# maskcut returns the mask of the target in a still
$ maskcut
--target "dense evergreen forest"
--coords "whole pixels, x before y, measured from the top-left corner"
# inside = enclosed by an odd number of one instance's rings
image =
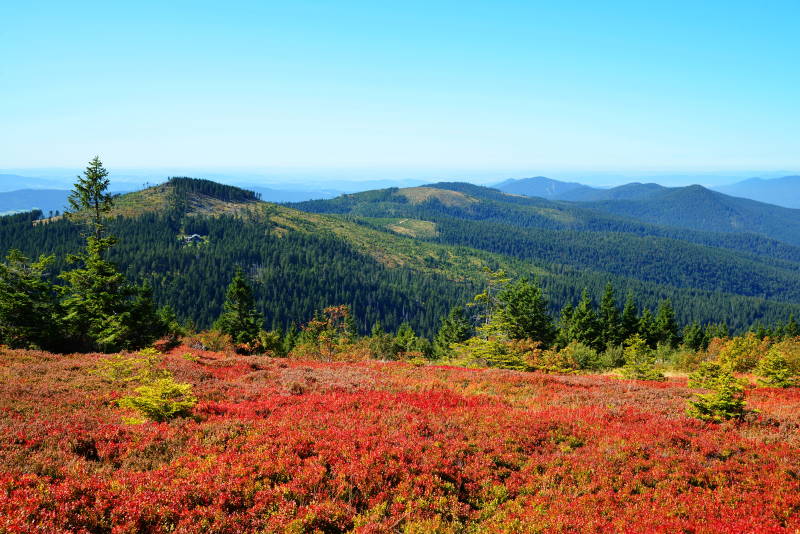
[[[406,322],[418,333],[430,338],[452,306],[467,304],[485,282],[478,264],[469,277],[438,264],[436,254],[478,258],[491,268],[504,268],[520,276],[533,276],[545,291],[549,313],[557,318],[564,305],[577,304],[584,289],[597,301],[609,281],[615,288],[619,307],[628,293],[633,294],[638,308],[655,310],[664,299],[671,299],[678,324],[723,322],[738,332],[757,322],[778,324],[793,313],[800,317],[800,249],[759,236],[694,233],[686,242],[674,238],[674,230],[567,208],[553,213],[540,199],[528,199],[466,184],[442,184],[444,196],[419,201],[392,188],[297,205],[308,211],[337,212],[344,230],[336,234],[309,218],[301,232],[289,226],[279,229],[262,213],[226,211],[226,206],[241,205],[257,206],[266,213],[278,209],[251,192],[205,180],[175,178],[154,189],[160,197],[147,197],[149,208],[133,195],[118,197],[117,203],[140,211],[117,212],[108,222],[108,231],[119,239],[108,255],[132,281],[149,284],[158,305],[170,304],[181,320],[188,320],[199,328],[208,328],[221,312],[225,288],[239,266],[253,284],[257,308],[264,316],[266,328],[284,328],[305,322],[323,307],[346,303],[353,312],[357,331],[367,333],[378,320],[390,332]],[[39,222],[40,212],[0,217],[0,251],[17,248],[30,257],[46,254],[56,255],[49,272],[56,273],[67,267],[67,255],[81,248],[83,228],[61,217]],[[411,241],[435,248],[420,268],[413,265],[389,265],[369,247],[386,247],[382,254]],[[428,236],[400,237],[386,228],[385,217],[412,217],[435,222],[435,231]],[[370,232],[374,241],[366,247],[355,243],[359,228]],[[753,252],[738,252],[752,246]]]
[[[639,302],[652,309],[660,298],[672,298],[681,322],[724,320],[740,329],[759,319],[776,320],[797,308],[800,297],[800,248],[762,235],[703,232],[654,225],[581,208],[569,203],[509,195],[492,189],[462,183],[442,183],[426,187],[401,190],[396,188],[341,196],[335,199],[297,203],[293,207],[314,212],[338,214],[377,229],[387,230],[386,217],[421,219],[434,223],[436,232],[419,238],[442,244],[464,246],[500,254],[535,264],[556,277],[570,280],[566,287],[546,275],[541,282],[555,301],[577,301],[581,287],[587,287],[595,294],[599,293],[605,280],[637,293]]]
[[[358,329],[366,333],[377,320],[393,331],[406,321],[418,332],[431,336],[441,316],[475,292],[475,286],[467,282],[458,284],[436,275],[419,273],[403,268],[388,269],[370,257],[359,252],[346,242],[331,235],[294,232],[281,237],[265,232],[263,224],[232,216],[205,217],[199,216],[186,217],[173,213],[146,213],[136,218],[118,217],[108,223],[109,231],[120,239],[108,256],[130,279],[149,284],[159,305],[169,304],[182,320],[191,320],[198,328],[207,328],[220,315],[226,287],[237,266],[243,266],[253,283],[259,309],[265,316],[266,326],[276,328],[305,322],[318,310],[337,303],[349,305],[356,315]],[[5,250],[16,247],[31,258],[43,253],[57,255],[51,272],[63,270],[67,265],[66,256],[82,247],[81,228],[63,219],[32,226],[31,221],[37,214],[29,213],[0,218],[0,249]],[[207,239],[201,243],[187,243],[179,237],[184,234],[199,234]]]

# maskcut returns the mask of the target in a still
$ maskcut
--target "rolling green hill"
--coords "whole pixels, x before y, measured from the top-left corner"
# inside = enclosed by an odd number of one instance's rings
[[[390,189],[343,196],[335,199],[294,204],[300,209],[347,215],[356,219],[372,220],[387,216],[423,220],[435,225],[436,233],[420,238],[443,244],[477,248],[535,264],[546,272],[581,273],[590,278],[620,277],[628,287],[635,281],[648,287],[652,283],[662,288],[662,294],[678,290],[721,292],[785,302],[793,306],[800,301],[800,248],[755,234],[692,231],[638,221],[632,218],[603,213],[577,204],[506,194],[493,189],[458,183],[441,183],[410,191],[401,189]],[[428,190],[424,196],[418,192]]]
[[[795,245],[800,245],[800,210],[782,207],[742,198],[733,197],[696,185],[687,187],[662,189],[638,199],[621,199],[582,203],[581,206],[611,214],[629,217],[656,224],[705,231],[739,233],[744,232],[758,234]]]
[[[725,321],[735,328],[744,328],[756,320],[783,321],[792,311],[800,316],[800,249],[754,236],[697,234],[696,241],[729,239],[724,246],[693,243],[668,237],[669,230],[564,204],[556,204],[463,184],[381,190],[297,205],[308,211],[261,201],[251,192],[202,180],[173,179],[165,184],[117,197],[109,227],[120,239],[111,256],[132,279],[151,284],[158,303],[174,306],[180,316],[206,328],[220,312],[224,290],[237,264],[243,266],[254,283],[257,300],[269,326],[282,327],[306,321],[315,311],[327,305],[348,304],[354,309],[358,328],[365,333],[378,319],[389,330],[407,320],[417,331],[430,336],[449,307],[467,302],[482,287],[485,267],[506,269],[513,275],[535,275],[547,291],[554,314],[566,302],[576,300],[583,287],[598,295],[607,281],[613,282],[621,299],[628,290],[634,292],[640,305],[655,307],[662,298],[672,298],[680,321]],[[28,254],[55,253],[57,271],[65,265],[67,253],[81,249],[81,227],[61,217],[38,222],[29,214],[0,218],[0,251],[16,246]],[[196,244],[184,239],[193,233],[202,236]],[[750,240],[758,252],[743,253]]]
[[[608,189],[592,188],[578,184],[559,182],[543,178],[508,181],[496,186],[503,192],[579,203],[575,206],[657,225],[708,232],[729,233],[752,233],[800,246],[800,209],[793,209],[728,195],[697,185],[670,188],[655,184],[632,183]],[[753,182],[757,184],[775,182],[777,191],[782,184],[790,184],[783,189],[788,192],[794,183],[789,176],[782,180]]]

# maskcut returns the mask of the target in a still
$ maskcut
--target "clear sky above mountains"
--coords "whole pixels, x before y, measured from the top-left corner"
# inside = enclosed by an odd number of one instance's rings
[[[0,118],[0,168],[78,167],[98,153],[110,168],[137,167],[293,168],[402,174],[403,170],[528,175],[591,171],[723,171],[800,169],[800,104],[797,97],[800,78],[799,2],[756,2],[720,2],[286,2],[6,2],[0,10]]]

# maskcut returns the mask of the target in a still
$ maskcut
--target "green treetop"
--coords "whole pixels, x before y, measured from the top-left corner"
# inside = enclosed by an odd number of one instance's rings
[[[82,213],[90,217],[90,223],[96,239],[101,239],[104,228],[102,217],[111,210],[113,204],[111,194],[106,192],[109,185],[108,173],[97,155],[90,162],[82,176],[78,176],[68,200],[69,205],[73,216],[77,216]]]
[[[600,324],[602,339],[606,346],[614,346],[619,344],[624,340],[620,312],[617,306],[612,283],[607,283],[601,300],[598,319]]]
[[[670,300],[666,299],[660,303],[655,319],[655,335],[657,343],[665,344],[671,347],[676,347],[680,341],[679,328],[675,319],[675,314]]]
[[[555,331],[552,320],[547,311],[547,304],[540,286],[524,278],[515,282],[505,285],[498,294],[499,305],[496,307],[492,322],[498,330],[502,332],[511,339],[529,339],[542,342],[544,346],[550,345],[555,337]]]
[[[241,268],[237,268],[234,276],[227,289],[223,312],[215,324],[215,328],[231,336],[232,340],[237,343],[250,343],[257,339],[263,323],[263,316],[255,309],[255,301],[252,290],[245,278]]]
[[[449,353],[451,344],[466,341],[472,334],[474,329],[472,324],[467,318],[463,307],[458,306],[451,309],[448,315],[442,319],[442,323],[434,339],[434,352],[435,356],[440,358],[445,356]]]
[[[622,339],[624,340],[628,339],[639,332],[639,320],[638,313],[634,298],[633,293],[629,292],[623,309],[621,320]]]

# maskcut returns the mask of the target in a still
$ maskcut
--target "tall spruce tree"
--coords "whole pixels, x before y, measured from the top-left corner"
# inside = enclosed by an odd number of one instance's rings
[[[256,310],[253,292],[245,277],[241,268],[237,268],[233,278],[227,289],[223,312],[217,320],[214,327],[230,336],[235,343],[250,343],[257,339],[264,320],[262,314]]]
[[[0,265],[0,342],[13,348],[31,348],[35,347],[53,350],[57,350],[61,341],[57,326],[58,305],[54,287],[46,278],[46,271],[53,260],[53,256],[40,256],[37,262],[32,262],[18,250],[12,249]]]
[[[107,192],[110,181],[108,177],[108,172],[103,166],[99,156],[95,156],[89,163],[82,176],[78,176],[68,200],[70,211],[66,214],[71,218],[87,219],[96,240],[101,240],[104,230],[103,217],[112,209],[113,203],[111,194]]]
[[[650,348],[656,348],[658,341],[658,335],[654,316],[649,308],[645,308],[643,311],[639,320],[638,334],[642,337]]]
[[[104,219],[112,207],[112,198],[107,192],[109,183],[107,170],[103,168],[99,158],[95,157],[78,180],[69,198],[71,210],[69,217],[87,224],[92,231],[86,236],[86,248],[83,253],[68,256],[68,260],[80,266],[59,275],[67,284],[61,289],[64,314],[61,320],[65,334],[74,350],[91,350],[110,351],[139,348],[153,341],[164,332],[164,326],[155,312],[152,301],[147,295],[147,291],[130,284],[114,264],[106,259],[107,252],[116,242],[116,238],[105,234]]]
[[[598,319],[600,324],[602,341],[606,347],[619,345],[625,339],[622,327],[619,308],[617,306],[612,284],[610,282],[606,284],[603,296],[601,300]]]
[[[657,311],[655,319],[655,332],[656,342],[667,345],[673,348],[677,346],[680,340],[679,329],[675,318],[675,314],[670,299],[665,299],[660,304]]]
[[[556,340],[556,344],[560,347],[566,347],[572,340],[572,318],[574,311],[574,306],[571,302],[567,302],[561,309],[558,324],[558,328]]]
[[[434,339],[433,345],[434,349],[434,355],[438,358],[444,357],[449,353],[451,344],[465,341],[473,334],[474,328],[466,316],[464,308],[460,306],[457,306],[452,308],[447,316],[442,319],[442,323]]]
[[[621,318],[621,328],[623,341],[639,333],[639,320],[638,313],[633,293],[629,292],[627,295]]]
[[[693,322],[685,327],[683,331],[683,343],[686,348],[696,351],[705,350],[708,346],[709,340],[706,336],[706,333],[701,325],[696,321]]]
[[[506,284],[498,294],[499,304],[496,308],[492,322],[501,331],[511,339],[529,339],[540,342],[545,346],[549,346],[555,338],[555,331],[552,320],[547,311],[547,303],[540,287],[526,278],[523,278],[512,283]]]
[[[601,350],[605,347],[601,339],[601,331],[597,316],[592,300],[589,296],[588,292],[585,288],[582,293],[581,299],[572,314],[570,323],[571,327],[570,338],[571,341],[578,341],[597,350]]]

